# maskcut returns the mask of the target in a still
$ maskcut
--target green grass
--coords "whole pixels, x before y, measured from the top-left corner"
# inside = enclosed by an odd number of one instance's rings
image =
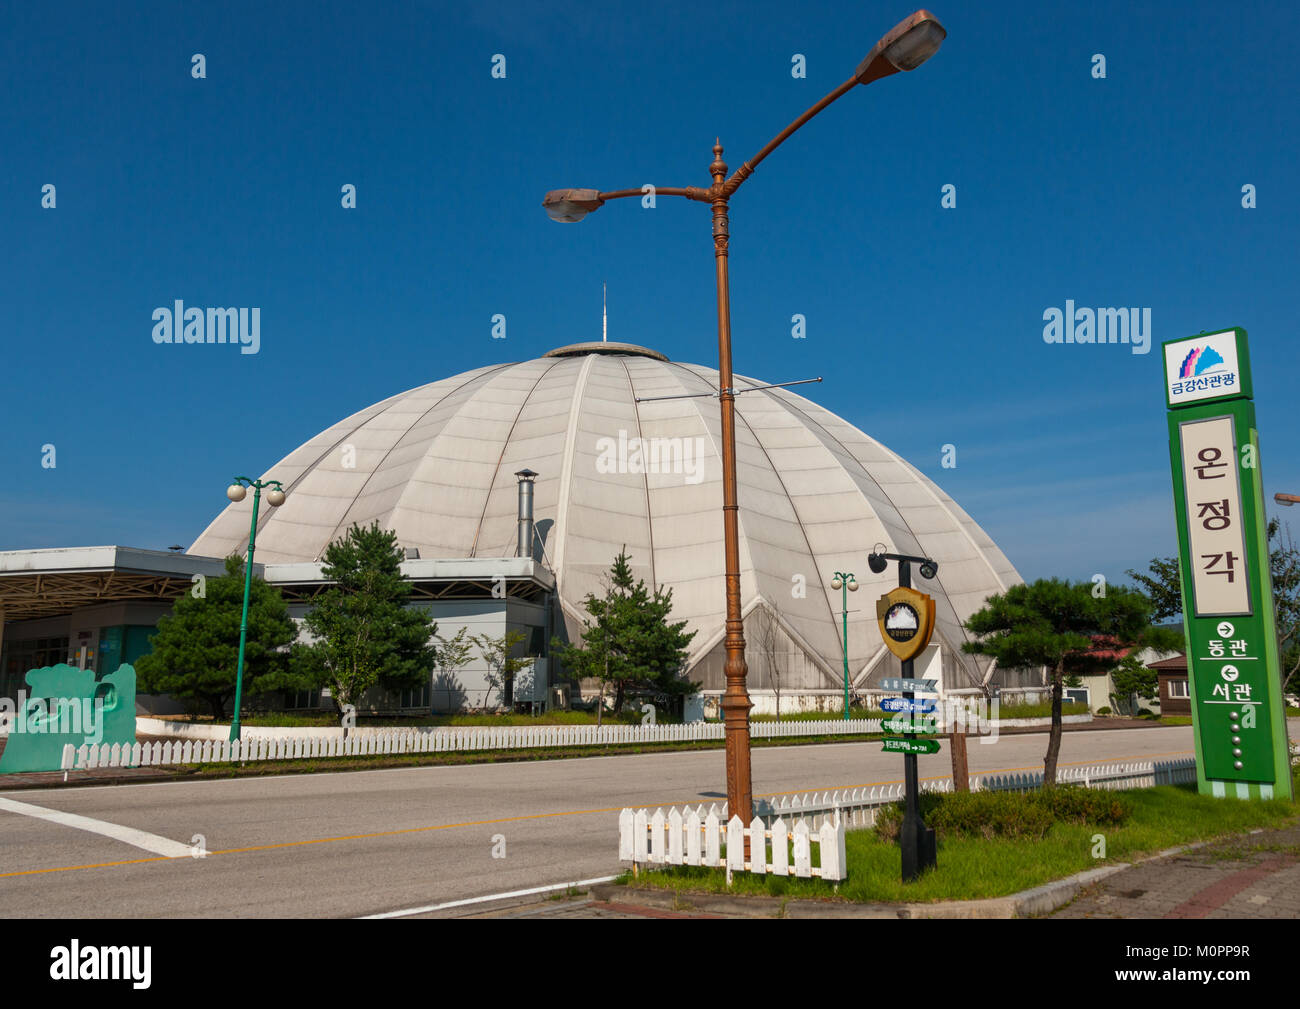
[[[1256,803],[1197,795],[1194,786],[1165,786],[1124,792],[1133,805],[1133,813],[1123,826],[1104,827],[1055,823],[1042,840],[956,838],[938,841],[937,867],[913,883],[900,882],[900,853],[896,844],[879,839],[874,830],[854,830],[847,834],[848,879],[837,887],[823,881],[735,874],[732,888],[726,886],[724,871],[687,867],[642,872],[635,885],[683,891],[783,896],[789,898],[831,898],[861,902],[920,902],[1001,897],[1112,862],[1127,861],[1174,846],[1260,828],[1279,827],[1297,820],[1297,806],[1282,799]],[[1105,836],[1106,859],[1092,857],[1095,834]],[[628,874],[621,881],[633,883]]]
[[[1046,718],[1050,718],[1052,713],[1050,701],[1036,704],[1021,703],[1017,704],[999,704],[998,719]],[[1062,702],[1062,715],[1066,716],[1087,714],[1090,710],[1087,705],[1075,702]]]
[[[1161,725],[1181,726],[1192,725],[1192,719],[1190,715],[1186,716],[1179,715],[1177,716],[1162,716],[1159,721]]]
[[[999,719],[1040,718],[1051,718],[1051,702],[1035,704],[1000,704],[998,714]],[[804,711],[781,714],[780,721],[831,720],[842,718],[842,711]],[[877,719],[893,717],[893,713],[888,713],[878,709],[854,707],[850,711],[851,719]],[[1080,703],[1071,702],[1062,704],[1062,715],[1080,715],[1089,713],[1088,706]],[[751,722],[771,722],[777,720],[774,714],[751,715]]]
[[[524,714],[472,714],[409,716],[357,716],[357,727],[389,728],[456,726],[481,727],[563,725],[595,725],[595,714],[576,711],[555,711],[535,716]],[[304,714],[288,712],[246,714],[240,721],[245,726],[268,727],[338,727],[340,723],[338,716],[328,712]],[[618,717],[606,712],[602,724],[640,724],[641,714],[628,713]],[[190,718],[186,716],[154,716],[174,721],[210,723],[214,720],[209,716]],[[668,720],[660,719],[666,725]]]

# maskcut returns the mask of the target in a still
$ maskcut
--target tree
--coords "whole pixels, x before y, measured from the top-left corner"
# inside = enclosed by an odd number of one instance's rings
[[[1066,675],[1105,672],[1114,661],[1099,654],[1098,639],[1109,647],[1175,649],[1181,641],[1181,634],[1152,625],[1152,602],[1144,593],[1125,587],[1110,587],[1104,596],[1094,598],[1092,582],[1073,583],[1056,579],[1041,579],[1032,583],[1012,586],[1004,594],[992,596],[964,625],[978,640],[962,644],[965,652],[993,656],[1003,668],[1047,666],[1051,682],[1052,722],[1044,768],[1044,784],[1055,785],[1061,737],[1063,681]]]
[[[1152,619],[1158,623],[1182,617],[1182,600],[1179,561],[1178,557],[1152,558],[1149,575],[1130,569],[1126,572],[1150,598],[1153,604]]]
[[[1284,531],[1277,519],[1272,519],[1267,527],[1270,542],[1277,538],[1277,544],[1270,553],[1270,565],[1273,584],[1278,641],[1278,651],[1284,692],[1300,687],[1300,633],[1300,553],[1291,536],[1289,525]]]
[[[1289,530],[1275,518],[1267,522],[1266,537],[1269,547],[1270,571],[1273,587],[1279,659],[1282,667],[1281,675],[1284,692],[1294,682],[1300,687],[1300,599],[1300,548],[1296,547]],[[1131,570],[1127,572],[1151,597],[1155,604],[1154,619],[1159,620],[1180,615],[1182,611],[1181,586],[1178,557],[1153,558],[1148,575]]]
[[[671,703],[698,690],[700,685],[686,680],[679,675],[695,632],[685,632],[686,621],[670,623],[672,589],[647,589],[643,579],[634,583],[625,546],[611,565],[603,596],[589,594],[583,604],[591,619],[584,619],[585,628],[580,643],[565,643],[557,639],[552,643],[566,669],[580,678],[593,677],[601,682],[601,707],[606,686],[615,689],[615,711],[620,711],[628,692],[647,693]]]
[[[150,638],[151,652],[135,662],[141,693],[167,693],[180,700],[207,704],[216,719],[221,720],[235,694],[240,630],[245,582],[243,559],[235,555],[225,559],[225,574],[206,580],[203,598],[188,594],[177,600],[171,613],[160,618],[157,632]],[[244,695],[253,695],[279,689],[294,689],[306,685],[290,671],[288,649],[299,632],[278,589],[255,576],[251,580],[243,675]]]
[[[1152,700],[1158,696],[1158,676],[1155,670],[1149,669],[1138,657],[1137,652],[1130,652],[1111,673],[1116,692],[1110,698],[1117,712],[1136,715],[1138,706],[1136,702],[1137,698]]]
[[[418,686],[428,678],[437,656],[431,640],[436,628],[426,611],[404,607],[412,588],[400,573],[402,554],[394,533],[373,524],[365,529],[356,524],[325,550],[322,574],[334,584],[319,596],[303,621],[316,640],[294,648],[297,667],[318,686],[328,686],[337,709],[357,702],[366,690],[377,684],[391,690]]]
[[[435,634],[437,642],[434,664],[435,673],[434,689],[447,691],[451,709],[457,708],[463,703],[464,697],[463,686],[459,683],[458,673],[460,669],[471,661],[472,642],[467,639],[468,629],[462,626],[452,638],[447,639]]]
[[[481,656],[488,667],[487,680],[491,689],[500,691],[503,706],[513,709],[515,680],[518,673],[531,667],[535,657],[525,656],[514,656],[510,653],[528,636],[520,631],[508,631],[505,636],[498,638],[486,634],[471,636],[470,639],[479,650]]]

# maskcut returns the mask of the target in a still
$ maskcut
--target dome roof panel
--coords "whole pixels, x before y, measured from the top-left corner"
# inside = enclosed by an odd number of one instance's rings
[[[576,621],[586,592],[601,592],[600,577],[625,544],[638,574],[674,589],[674,614],[698,632],[690,653],[699,659],[721,639],[723,610],[720,423],[717,399],[712,396],[637,402],[637,398],[716,391],[718,372],[628,345],[598,344],[569,346],[532,361],[489,366],[412,389],[353,414],[307,441],[267,472],[289,490],[285,506],[262,510],[258,539],[259,560],[312,561],[353,522],[378,521],[424,557],[513,556],[515,546],[517,469],[535,470],[534,511],[568,616]],[[863,432],[803,396],[783,389],[743,393],[736,398],[737,469],[743,606],[771,605],[791,634],[816,651],[812,659],[832,687],[842,660],[838,591],[828,588],[834,570],[854,570],[862,587],[858,601],[895,584],[893,570],[878,577],[865,570],[865,555],[879,541],[896,551],[926,553],[940,561],[940,578],[917,586],[935,595],[941,636],[958,645],[965,636],[959,624],[989,595],[1020,579],[1011,564],[982,529],[926,476]],[[193,553],[222,555],[247,548],[248,501],[225,508],[190,548]],[[877,659],[883,645],[870,614],[850,623],[850,664],[855,674]],[[763,383],[737,375],[737,389]],[[793,592],[801,575],[804,593]]]

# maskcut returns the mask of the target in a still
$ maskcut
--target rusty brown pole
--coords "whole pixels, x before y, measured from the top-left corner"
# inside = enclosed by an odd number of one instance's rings
[[[724,716],[728,805],[728,816],[739,815],[747,825],[753,819],[749,719],[752,705],[746,688],[747,668],[741,606],[735,432],[735,418],[731,342],[728,258],[729,235],[729,192],[724,185],[728,167],[722,159],[723,147],[718,139],[713,148],[715,158],[709,169],[713,177],[712,210],[717,299],[724,528],[726,624],[724,676],[726,685],[721,704]]]
[[[733,373],[732,368],[728,262],[730,198],[768,155],[817,114],[857,85],[865,85],[903,70],[912,71],[937,50],[946,32],[930,12],[921,9],[898,24],[879,40],[851,77],[796,119],[728,179],[720,139],[715,144],[711,187],[655,187],[656,195],[681,197],[712,205],[718,322],[724,524],[726,623],[724,676],[726,685],[721,705],[724,713],[728,812],[749,823],[753,817],[749,722],[750,701],[746,686],[747,669],[741,609]],[[542,203],[554,220],[573,224],[611,199],[643,197],[643,188],[602,192],[594,189],[553,190],[547,193]],[[918,43],[909,47],[909,37]]]

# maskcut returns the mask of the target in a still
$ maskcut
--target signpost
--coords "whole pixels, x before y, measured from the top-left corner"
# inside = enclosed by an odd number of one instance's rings
[[[914,692],[933,693],[937,691],[938,681],[931,679],[893,678],[883,678],[881,682],[882,689]],[[922,644],[920,649],[913,651],[912,658],[924,649],[929,639],[929,632],[925,636],[925,644]],[[911,663],[911,658],[904,660]]]
[[[1259,452],[1246,332],[1236,328],[1163,343],[1174,498],[1179,537],[1181,585],[1199,792],[1222,797],[1255,798],[1292,797],[1284,703],[1282,697]]]
[[[926,699],[918,700],[909,700],[901,698],[885,698],[881,703],[881,708],[887,712],[906,712],[929,713],[935,710],[936,705],[934,701]]]
[[[933,734],[939,732],[937,722],[932,719],[917,721],[896,717],[882,722],[883,731],[893,733],[928,734]]]
[[[881,685],[885,690],[900,690],[904,695],[897,706],[885,709],[912,713],[933,710],[933,701],[916,701],[914,693],[936,693],[937,680],[912,678],[914,660],[929,644],[935,622],[935,604],[932,598],[910,587],[910,563],[917,562],[924,578],[935,578],[938,565],[931,559],[906,555],[873,553],[868,558],[869,568],[877,574],[885,571],[888,559],[897,560],[899,567],[899,587],[885,594],[877,601],[877,613],[882,639],[901,664],[901,678],[882,678]],[[924,824],[918,805],[919,781],[916,756],[938,752],[940,747],[937,740],[913,738],[918,734],[936,731],[932,720],[893,718],[884,723],[885,730],[904,733],[902,738],[883,739],[883,752],[898,752],[904,755],[905,809],[899,837],[903,882],[911,881],[936,864],[936,833]]]
[[[920,740],[897,738],[885,738],[883,752],[898,752],[913,756],[920,754],[932,754],[939,752],[940,746],[938,740]],[[926,829],[933,836],[933,831],[926,827]]]

